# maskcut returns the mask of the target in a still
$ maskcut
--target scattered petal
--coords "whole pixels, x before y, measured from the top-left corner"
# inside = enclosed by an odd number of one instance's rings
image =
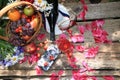
[[[85,57],[88,58],[94,58],[97,54],[99,49],[98,45],[97,47],[93,47],[89,49],[88,50],[85,54]]]
[[[71,38],[71,39],[74,43],[79,42],[84,42],[84,36],[82,35],[76,34],[78,35],[73,35]]]
[[[115,80],[113,76],[104,76],[102,77],[106,80]]]
[[[76,50],[80,52],[84,52],[85,48],[84,46],[78,45],[75,47]]]
[[[39,66],[36,66],[35,68],[37,75],[41,75],[43,72]]]
[[[85,31],[85,27],[83,26],[79,26],[78,28],[81,34],[84,34]]]

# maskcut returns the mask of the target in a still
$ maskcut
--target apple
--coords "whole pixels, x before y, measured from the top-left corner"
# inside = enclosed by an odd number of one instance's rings
[[[23,11],[26,16],[32,16],[34,13],[34,8],[30,5],[27,6],[26,5]]]
[[[24,46],[24,51],[31,54],[35,53],[36,49],[37,51],[37,45],[36,47],[35,43],[31,42],[33,43],[29,43],[28,45]]]

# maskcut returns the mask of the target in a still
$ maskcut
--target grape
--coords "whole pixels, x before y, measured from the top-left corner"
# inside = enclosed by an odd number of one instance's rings
[[[17,25],[20,25],[21,24],[21,20],[18,20],[17,23]]]
[[[31,24],[30,26],[30,23],[27,23],[26,26],[30,28]]]
[[[26,24],[27,22],[25,18],[21,18],[21,22],[22,24]]]

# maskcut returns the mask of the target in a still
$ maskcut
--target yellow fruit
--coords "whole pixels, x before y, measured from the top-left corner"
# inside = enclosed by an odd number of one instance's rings
[[[30,23],[32,28],[36,31],[37,28],[39,24],[39,19],[38,18],[34,18]]]

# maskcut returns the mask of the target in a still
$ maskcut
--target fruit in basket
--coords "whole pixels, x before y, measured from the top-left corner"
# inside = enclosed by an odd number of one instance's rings
[[[31,28],[32,28],[36,31],[37,28],[39,23],[39,19],[37,17],[35,18],[30,22]]]
[[[12,21],[18,21],[20,19],[21,15],[22,14],[18,11],[20,10],[18,10],[14,8],[14,9],[9,10],[7,14],[9,19]]]
[[[26,16],[32,16],[34,13],[34,8],[30,5],[27,6],[26,5],[23,11]]]
[[[35,42],[34,44],[33,42],[29,44],[24,47],[24,51],[31,54],[35,52],[37,49],[36,44],[35,46]]]

